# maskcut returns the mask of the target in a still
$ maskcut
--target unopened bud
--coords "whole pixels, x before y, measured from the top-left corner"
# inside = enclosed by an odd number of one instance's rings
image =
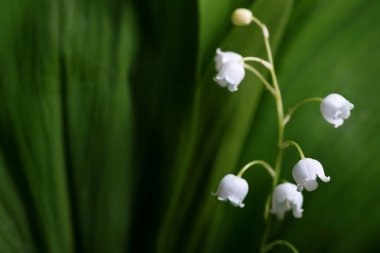
[[[252,13],[249,9],[241,8],[239,8],[234,11],[231,18],[233,24],[237,26],[242,26],[249,25],[252,21],[253,14]]]

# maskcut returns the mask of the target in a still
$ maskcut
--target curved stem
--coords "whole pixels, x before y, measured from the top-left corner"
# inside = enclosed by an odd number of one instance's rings
[[[265,251],[263,252],[268,252],[274,248],[275,246],[279,245],[283,245],[287,247],[294,253],[299,253],[299,251],[295,248],[296,247],[289,242],[284,240],[277,240],[275,241],[274,241],[269,244],[265,247]]]
[[[288,140],[284,142],[283,143],[283,148],[285,148],[289,146],[289,145],[293,145],[298,151],[300,155],[301,159],[305,159],[305,156],[299,144],[292,140]]]
[[[320,102],[324,99],[319,97],[318,97],[314,97],[312,98],[308,98],[301,101],[297,103],[297,104],[290,108],[288,113],[285,117],[284,122],[284,124],[287,124],[289,121],[293,113],[302,105],[306,103],[315,102]]]
[[[245,165],[240,171],[237,176],[240,177],[244,174],[247,169],[255,165],[262,165],[271,176],[273,178],[274,178],[276,173],[270,165],[264,161],[260,160],[255,160]]]
[[[252,21],[258,25],[259,27],[263,29],[263,32],[264,38],[270,37],[267,34],[267,28],[265,32],[263,28],[264,27],[266,28],[265,24],[260,21],[259,19],[254,16],[252,16]]]
[[[242,60],[244,61],[242,62],[251,61],[257,62],[261,64],[269,70],[273,68],[273,65],[270,63],[260,58],[256,57],[244,57]]]
[[[248,70],[250,71],[257,76],[264,85],[266,88],[267,89],[274,95],[275,95],[275,91],[269,82],[263,77],[259,71],[250,65],[246,64],[244,64],[244,67]]]

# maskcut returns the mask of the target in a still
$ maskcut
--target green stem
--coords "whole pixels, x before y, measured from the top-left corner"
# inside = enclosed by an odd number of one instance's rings
[[[265,251],[263,252],[268,252],[274,248],[275,246],[279,245],[283,245],[287,247],[294,253],[299,253],[299,251],[295,248],[296,247],[289,242],[284,240],[277,240],[275,241],[274,241],[269,244],[265,247]]]
[[[260,58],[256,57],[245,57],[241,60],[243,60],[243,62],[250,61],[257,62],[261,64],[269,70],[273,68],[273,65],[270,63]]]
[[[275,171],[276,175],[273,180],[272,189],[267,199],[265,207],[264,216],[264,224],[265,222],[264,232],[260,247],[260,252],[265,252],[265,246],[269,235],[271,220],[270,211],[270,207],[271,195],[279,180],[281,172],[281,168],[283,157],[283,149],[282,147],[284,135],[284,117],[283,102],[280,88],[278,82],[275,70],[272,53],[269,40],[269,35],[268,30],[264,24],[259,20],[255,17],[253,17],[253,21],[262,29],[265,45],[266,50],[268,57],[269,63],[273,66],[270,70],[272,80],[275,92],[274,96],[275,98],[277,111],[278,125],[278,131],[277,152],[275,166]]]
[[[293,113],[302,105],[306,103],[315,102],[319,102],[319,103],[324,99],[319,97],[314,97],[312,98],[308,98],[303,100],[299,102],[291,108],[290,108],[288,113],[285,117],[284,122],[284,124],[287,124],[289,121]]]
[[[275,91],[271,84],[263,77],[259,71],[250,65],[246,64],[244,64],[244,67],[248,70],[250,71],[257,76],[267,89],[274,95],[275,95]]]
[[[267,163],[265,161],[259,160],[255,160],[245,165],[240,171],[237,176],[240,177],[245,173],[247,169],[255,165],[263,165],[261,166],[267,170],[267,171],[271,176],[273,179],[275,176],[275,172],[271,166]]]
[[[283,148],[285,148],[289,146],[289,145],[293,145],[298,151],[300,155],[301,159],[305,159],[305,156],[299,144],[294,141],[290,140],[286,141],[283,144]]]
[[[258,25],[261,29],[266,29],[266,28],[265,24],[260,21],[259,19],[254,16],[252,16],[252,21]],[[264,38],[267,37],[265,36],[265,32],[263,30]]]

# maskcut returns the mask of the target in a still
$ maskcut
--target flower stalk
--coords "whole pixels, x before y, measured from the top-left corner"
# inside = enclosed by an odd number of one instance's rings
[[[295,105],[289,109],[289,111],[285,117],[284,120],[284,125],[286,125],[289,121],[294,112],[302,105],[308,103],[314,102],[318,102],[319,103],[323,101],[323,98],[318,97],[314,97],[312,98],[308,98],[303,100],[299,102]]]
[[[272,167],[267,163],[265,161],[259,160],[255,160],[245,165],[240,171],[237,176],[240,177],[242,177],[245,172],[251,167],[255,165],[260,165],[264,168],[266,169],[266,170],[270,175],[273,179],[276,175],[276,174]]]
[[[219,200],[229,202],[235,206],[244,207],[243,201],[248,192],[248,183],[242,177],[245,172],[250,168],[256,165],[260,165],[269,173],[272,178],[272,188],[267,198],[264,210],[264,230],[260,246],[260,253],[268,252],[277,245],[284,245],[294,252],[298,252],[296,248],[288,242],[283,240],[279,240],[268,243],[268,240],[272,218],[271,213],[276,215],[279,220],[283,219],[285,212],[292,210],[294,218],[301,218],[303,210],[302,208],[303,200],[302,190],[313,191],[318,188],[317,177],[324,182],[330,182],[330,177],[326,176],[323,168],[320,162],[311,158],[306,158],[299,144],[292,140],[284,141],[285,126],[290,120],[293,114],[301,105],[312,102],[316,102],[320,103],[320,110],[322,115],[325,120],[336,128],[342,125],[346,119],[350,118],[350,112],[355,106],[342,96],[335,93],[330,94],[324,98],[315,97],[302,100],[289,109],[289,111],[285,116],[283,101],[281,91],[275,69],[274,64],[272,51],[269,40],[269,32],[265,24],[252,14],[251,10],[239,8],[232,14],[232,22],[238,26],[244,26],[254,23],[261,29],[263,36],[267,56],[267,60],[256,57],[244,57],[234,52],[224,52],[219,49],[216,52],[215,62],[218,73],[214,79],[220,86],[225,87],[230,91],[234,92],[238,90],[238,86],[244,78],[246,70],[250,71],[262,82],[264,86],[274,96],[276,107],[277,121],[278,123],[277,128],[278,132],[277,137],[275,163],[273,168],[266,162],[261,160],[257,160],[250,162],[243,167],[236,176],[231,174],[226,175],[220,182],[217,192],[213,195],[218,197]],[[290,146],[294,146],[297,150],[301,158],[293,168],[292,174],[297,185],[287,182],[279,184],[284,153],[284,149]],[[261,63],[270,73],[272,84],[254,67],[246,63],[251,61]]]
[[[298,151],[301,158],[301,159],[305,159],[305,156],[300,146],[297,142],[290,140],[286,141],[283,144],[283,148],[286,148],[290,146],[291,145],[293,145],[297,150]]]
[[[286,246],[288,248],[294,253],[299,253],[299,252],[290,242],[283,240],[277,240],[270,243],[265,247],[264,252],[268,252],[272,250],[275,246],[282,245]]]
[[[258,77],[261,82],[262,82],[266,89],[270,91],[273,95],[275,94],[275,90],[274,89],[268,81],[263,77],[259,71],[250,65],[246,64],[244,64],[244,67]]]
[[[271,77],[273,84],[274,92],[273,94],[275,99],[277,112],[278,128],[277,153],[275,163],[275,176],[272,183],[272,187],[271,192],[273,192],[275,188],[278,183],[280,178],[283,156],[283,150],[282,146],[284,137],[284,130],[285,126],[284,122],[284,118],[283,101],[277,77],[275,70],[272,52],[269,40],[269,33],[267,28],[260,20],[253,16],[252,21],[258,25],[261,29],[263,34],[266,52],[268,57],[268,61],[272,66],[272,68],[268,70],[270,71]],[[264,221],[265,223],[264,232],[260,247],[260,252],[265,252],[267,240],[269,234],[271,221],[270,210],[271,194],[269,194],[266,203],[264,213]]]
[[[257,57],[244,57],[243,60],[245,62],[250,61],[257,62],[261,64],[266,68],[269,70],[273,68],[273,65],[269,62]]]

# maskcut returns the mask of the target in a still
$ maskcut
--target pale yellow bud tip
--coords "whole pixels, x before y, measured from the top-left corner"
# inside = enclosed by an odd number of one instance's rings
[[[242,26],[249,25],[252,21],[253,14],[252,13],[249,9],[241,8],[239,8],[234,11],[231,18],[233,24],[237,26]]]

